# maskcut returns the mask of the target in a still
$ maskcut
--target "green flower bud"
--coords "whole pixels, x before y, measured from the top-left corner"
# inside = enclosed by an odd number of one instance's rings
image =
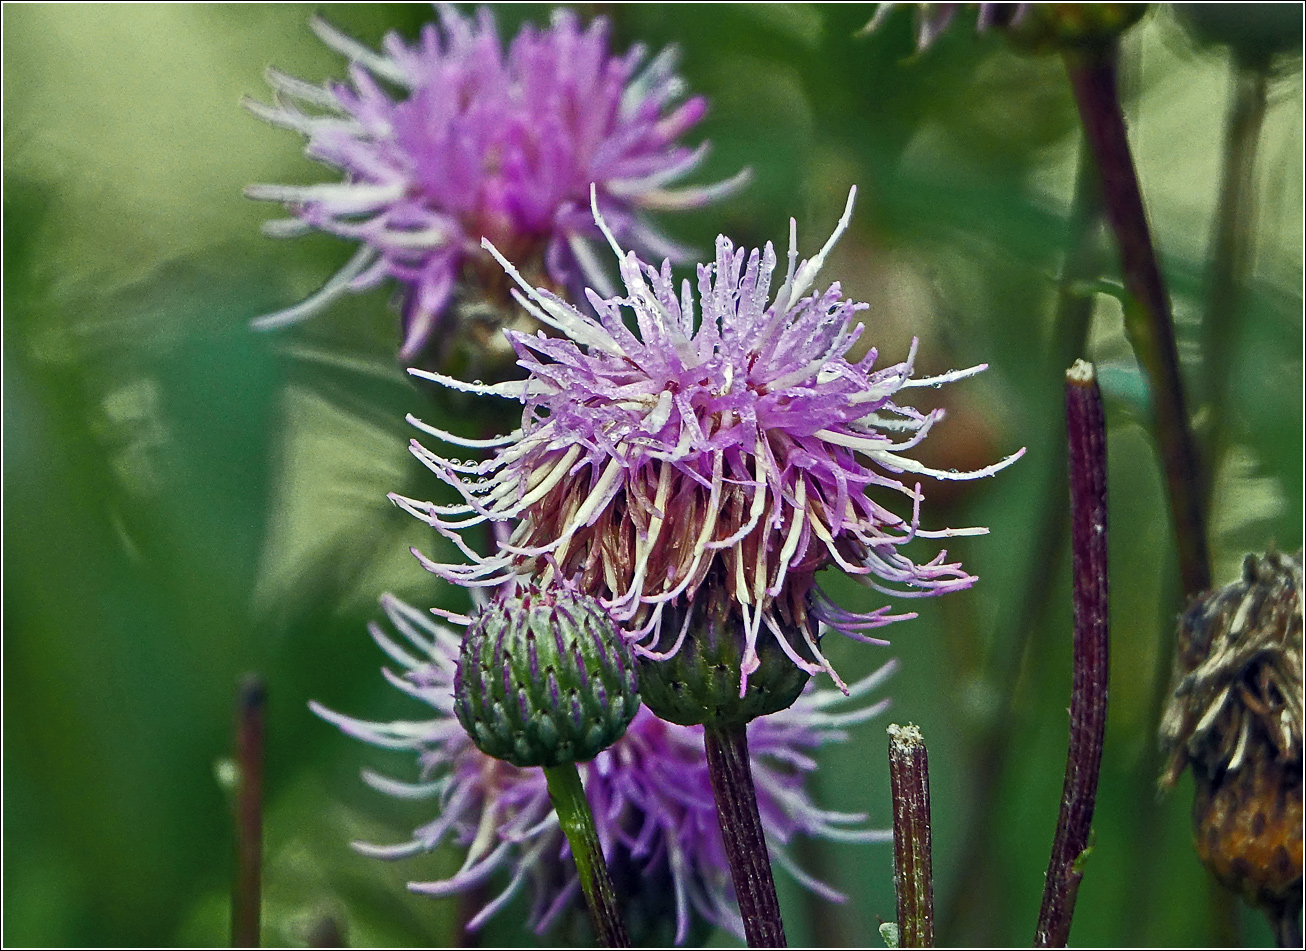
[[[774,635],[763,625],[758,637],[757,650],[760,666],[748,675],[746,691],[740,696],[745,638],[743,617],[725,595],[725,587],[704,585],[696,602],[678,601],[664,612],[660,641],[652,651],[665,654],[685,630],[685,638],[678,651],[667,660],[639,657],[639,676],[643,701],[659,718],[683,725],[703,725],[719,728],[742,726],[755,718],[790,707],[811,677],[788,657]],[[803,644],[804,638],[797,634],[789,638],[791,644]]]
[[[456,716],[481,751],[521,767],[548,767],[590,760],[624,734],[640,705],[634,658],[629,646],[597,599],[562,589],[541,590],[532,586],[521,593],[494,601],[473,618],[464,637],[454,687]]]

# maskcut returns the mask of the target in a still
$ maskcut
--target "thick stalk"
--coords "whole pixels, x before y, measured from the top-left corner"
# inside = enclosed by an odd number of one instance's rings
[[[1102,402],[1092,365],[1080,360],[1066,373],[1066,405],[1069,453],[1074,633],[1074,668],[1070,715],[1070,737],[1061,806],[1035,939],[1037,947],[1064,947],[1067,942],[1090,836],[1106,725],[1108,682],[1108,637],[1106,431]]]
[[[912,724],[904,727],[895,724],[888,727],[890,776],[893,805],[895,879],[900,948],[934,947],[932,860],[928,755],[920,730]]]
[[[1117,239],[1126,291],[1125,329],[1148,382],[1154,402],[1154,431],[1166,484],[1185,594],[1191,596],[1209,589],[1211,581],[1203,509],[1205,489],[1187,409],[1179,365],[1170,300],[1156,258],[1118,96],[1114,46],[1107,50],[1066,55],[1067,70],[1085,133],[1099,173],[1107,216]]]
[[[235,734],[237,777],[235,804],[235,867],[231,911],[231,941],[233,947],[260,947],[261,869],[263,829],[262,802],[263,798],[266,686],[259,675],[247,675],[238,686],[235,716]]]
[[[629,947],[630,943],[603,854],[591,811],[575,763],[544,768],[551,800],[569,843],[599,945],[606,947]]]
[[[708,765],[723,842],[730,868],[748,945],[752,947],[783,947],[787,945],[752,777],[745,725],[735,727],[703,727]]]

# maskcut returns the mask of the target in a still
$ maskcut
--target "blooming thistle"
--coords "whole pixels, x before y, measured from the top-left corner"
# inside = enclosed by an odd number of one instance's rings
[[[529,922],[538,934],[549,930],[569,908],[579,907],[576,873],[541,770],[514,766],[478,751],[454,715],[454,684],[461,637],[392,596],[382,598],[383,609],[406,643],[394,641],[378,624],[370,626],[373,638],[404,672],[383,671],[390,683],[434,709],[432,719],[378,723],[357,720],[312,703],[313,710],[348,734],[378,746],[417,752],[421,776],[414,784],[364,771],[364,780],[376,789],[405,799],[438,798],[441,813],[406,842],[391,846],[355,845],[364,854],[396,860],[453,843],[468,850],[463,866],[448,880],[410,884],[412,891],[439,897],[470,891],[503,869],[511,873],[508,885],[473,917],[468,928],[478,929],[531,881],[534,896]],[[632,903],[655,899],[649,883],[668,882],[667,913],[674,912],[677,944],[688,937],[694,913],[707,924],[743,934],[735,909],[705,760],[702,728],[668,724],[642,709],[621,739],[580,768],[605,852],[615,872],[640,883]],[[864,698],[879,686],[896,665],[892,662],[843,693],[809,688],[789,710],[756,720],[749,731],[753,773],[771,856],[807,888],[831,900],[842,901],[843,895],[799,869],[785,847],[798,835],[862,842],[888,841],[890,832],[865,828],[866,815],[818,809],[804,790],[805,776],[817,766],[813,755],[823,744],[846,740],[845,728],[879,715],[888,700],[836,712],[835,706]]]
[[[555,575],[600,599],[646,658],[667,659],[681,648],[692,611],[662,639],[662,622],[689,603],[726,599],[741,620],[740,696],[759,665],[759,637],[765,629],[792,662],[808,674],[824,669],[842,685],[817,647],[819,621],[859,640],[883,644],[863,632],[915,614],[891,615],[887,607],[860,614],[836,607],[816,584],[816,572],[833,564],[879,592],[914,598],[967,588],[977,579],[941,553],[918,564],[903,549],[914,540],[984,533],[987,529],[927,530],[920,525],[920,475],[946,480],[975,479],[997,472],[1024,453],[972,472],[931,469],[904,454],[925,439],[944,411],[922,413],[897,401],[902,390],[951,382],[981,372],[985,365],[914,380],[915,340],[904,362],[876,371],[876,350],[854,362],[845,356],[863,331],[853,316],[868,305],[841,299],[840,284],[812,290],[823,261],[851,219],[854,189],[834,234],[814,258],[798,262],[793,223],[787,269],[780,288],[770,296],[777,255],[770,244],[749,254],[719,236],[714,263],[698,267],[699,319],[688,280],[677,295],[667,262],[659,270],[622,251],[595,204],[594,216],[619,259],[627,297],[588,296],[597,318],[526,282],[493,246],[486,245],[522,289],[516,299],[559,336],[508,334],[529,379],[488,386],[420,370],[409,372],[452,388],[524,401],[522,428],[497,440],[466,440],[412,419],[419,428],[454,445],[498,450],[487,462],[464,462],[440,456],[413,440],[412,452],[463,497],[463,504],[442,505],[391,495],[395,502],[455,542],[471,563],[441,565],[414,552],[425,567],[442,578],[471,587],[500,585],[520,574],[548,583]],[[515,525],[491,556],[480,556],[461,538],[461,530],[486,522]],[[905,495],[911,515],[898,515],[879,500],[880,493]],[[622,308],[630,308],[638,332],[628,329]]]
[[[479,245],[484,238],[558,291],[607,286],[588,240],[598,236],[586,206],[591,184],[597,184],[600,205],[618,234],[646,252],[677,257],[684,253],[648,220],[645,211],[694,208],[727,194],[746,180],[747,172],[711,186],[671,188],[700,164],[708,148],[679,146],[678,139],[705,115],[706,102],[697,96],[676,105],[685,85],[674,72],[676,53],[669,48],[641,69],[646,50],[637,46],[621,57],[609,53],[609,25],[600,17],[583,29],[572,11],[557,11],[548,30],[526,26],[504,50],[491,12],[482,8],[473,21],[442,4],[439,27],[429,23],[412,45],[391,32],[376,53],[315,17],[310,23],[322,41],[349,59],[350,84],[329,82],[321,87],[269,70],[275,104],[247,103],[256,116],[305,135],[307,156],[344,172],[344,182],[300,186],[259,184],[246,189],[249,197],[283,202],[294,217],[264,227],[272,236],[296,236],[318,229],[361,243],[353,258],[315,294],[293,307],[259,318],[256,327],[280,326],[314,314],[346,292],[370,289],[389,277],[401,282],[402,290],[402,359],[413,360],[433,341],[446,351],[450,339],[442,328],[454,304],[467,303],[467,315],[492,319],[494,290],[503,280]]]

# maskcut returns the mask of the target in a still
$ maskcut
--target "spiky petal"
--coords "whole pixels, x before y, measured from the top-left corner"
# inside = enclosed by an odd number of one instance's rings
[[[558,10],[548,30],[525,26],[505,49],[489,9],[481,8],[473,20],[442,4],[439,24],[428,24],[412,44],[392,32],[375,52],[316,18],[312,24],[320,39],[349,59],[349,82],[314,85],[270,70],[268,78],[275,91],[273,104],[247,103],[259,118],[305,135],[307,156],[344,173],[344,181],[300,186],[255,184],[246,191],[253,198],[283,202],[294,217],[268,225],[267,233],[286,237],[321,229],[361,244],[355,257],[315,295],[297,305],[259,319],[256,325],[270,328],[308,317],[347,292],[365,290],[393,278],[403,286],[404,334],[402,357],[410,360],[438,337],[466,270],[489,262],[479,244],[484,237],[557,288],[605,287],[608,281],[588,243],[599,236],[586,207],[591,185],[596,183],[601,204],[622,239],[654,255],[683,253],[653,224],[645,212],[697,207],[723,196],[747,180],[747,172],[715,185],[676,187],[706,156],[706,146],[689,148],[678,141],[707,111],[703,97],[681,98],[684,85],[675,72],[676,51],[668,49],[645,64],[645,50],[638,46],[621,56],[610,53],[609,24],[599,17],[584,27],[572,11]]]
[[[528,283],[491,247],[521,288],[518,299],[558,336],[509,334],[528,380],[485,387],[418,370],[410,372],[449,387],[524,401],[522,425],[484,462],[459,462],[412,442],[412,452],[464,500],[444,507],[392,494],[393,501],[456,542],[470,560],[463,564],[422,563],[441,578],[472,587],[498,585],[521,575],[547,582],[555,576],[602,600],[647,656],[668,656],[679,649],[675,631],[662,638],[664,609],[677,598],[693,602],[703,584],[722,585],[744,620],[741,694],[756,665],[759,636],[774,636],[792,661],[807,671],[831,670],[817,646],[819,620],[858,640],[872,640],[866,632],[914,614],[891,614],[889,606],[861,614],[837,608],[816,584],[816,572],[832,564],[879,592],[908,598],[968,588],[976,579],[942,551],[922,562],[906,550],[916,540],[984,533],[985,529],[927,530],[921,526],[921,477],[950,480],[987,477],[1015,461],[1024,449],[989,467],[969,472],[930,469],[908,455],[944,415],[941,409],[922,414],[901,400],[907,390],[951,382],[980,372],[984,365],[927,378],[913,378],[916,341],[902,363],[876,369],[877,351],[851,361],[847,355],[864,328],[853,319],[867,305],[843,299],[838,283],[817,290],[818,271],[851,218],[855,188],[836,231],[814,258],[798,261],[794,226],[783,282],[772,292],[777,261],[773,246],[746,252],[721,235],[713,262],[698,267],[697,295],[686,280],[677,293],[668,262],[658,269],[621,250],[595,202],[594,216],[618,256],[626,295],[604,299],[590,292],[595,317]],[[514,526],[492,555],[482,557],[461,539],[461,530],[487,521]],[[898,495],[904,498],[901,515],[887,504]]]
[[[531,925],[542,934],[568,909],[580,907],[575,872],[541,770],[516,767],[478,751],[454,715],[454,681],[461,637],[416,609],[388,595],[381,602],[401,641],[376,624],[371,634],[402,672],[383,671],[392,684],[430,707],[430,719],[376,723],[357,720],[313,703],[314,711],[350,735],[384,748],[416,752],[420,774],[415,784],[364,772],[365,781],[381,791],[405,798],[436,800],[439,812],[408,841],[391,846],[356,845],[365,854],[398,859],[454,842],[468,851],[462,867],[448,880],[411,884],[413,891],[441,897],[472,889],[504,871],[508,884],[474,916],[470,927],[480,927],[530,881],[533,893]],[[657,897],[649,883],[667,882],[665,912],[675,920],[675,941],[684,942],[694,918],[743,934],[735,909],[708,776],[701,728],[674,726],[641,709],[624,736],[590,762],[579,765],[604,851],[615,874],[635,876],[644,899]],[[810,688],[788,711],[755,720],[749,732],[753,772],[771,856],[804,886],[831,900],[843,900],[839,893],[801,870],[786,849],[797,834],[857,842],[887,841],[891,833],[866,827],[866,815],[823,810],[814,804],[803,787],[821,745],[846,739],[845,729],[880,714],[888,701],[865,702],[893,670],[892,662],[854,686],[851,696]]]

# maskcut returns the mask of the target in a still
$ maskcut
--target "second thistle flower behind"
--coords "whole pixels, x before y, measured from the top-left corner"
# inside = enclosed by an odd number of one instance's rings
[[[558,10],[549,29],[526,26],[505,48],[490,10],[481,7],[471,19],[442,3],[437,24],[428,24],[412,44],[390,32],[377,53],[315,18],[312,26],[325,43],[350,59],[349,82],[316,86],[271,70],[267,76],[276,93],[273,105],[247,103],[256,116],[306,136],[308,157],[344,172],[345,181],[307,185],[254,185],[246,191],[251,197],[285,203],[293,218],[268,224],[268,234],[288,237],[319,229],[360,243],[354,258],[309,300],[255,321],[259,327],[279,326],[309,316],[348,291],[366,290],[391,277],[402,286],[402,360],[443,363],[454,343],[511,318],[495,306],[502,277],[479,246],[486,237],[538,281],[572,292],[607,281],[588,242],[598,236],[585,206],[591,183],[598,183],[601,205],[622,238],[656,254],[684,254],[650,219],[647,212],[698,207],[734,191],[749,178],[747,171],[713,185],[676,187],[706,156],[707,144],[692,148],[679,141],[707,112],[703,97],[682,98],[684,85],[675,72],[675,49],[667,49],[645,64],[643,46],[619,56],[610,49],[608,21],[599,17],[586,26],[571,11]]]
[[[944,412],[922,413],[898,401],[905,390],[963,379],[984,366],[913,380],[914,342],[905,362],[875,370],[876,350],[854,363],[845,356],[863,330],[852,318],[867,305],[841,299],[840,284],[813,291],[825,258],[850,221],[855,190],[834,233],[816,256],[799,262],[793,226],[784,280],[771,296],[777,257],[771,245],[748,253],[719,236],[715,262],[698,267],[699,318],[688,280],[677,294],[668,263],[657,269],[620,249],[596,207],[595,218],[619,258],[626,296],[607,299],[588,293],[598,319],[524,280],[496,250],[490,249],[522,288],[518,301],[562,337],[508,334],[529,379],[489,386],[418,370],[411,373],[455,389],[520,400],[525,404],[521,429],[497,440],[466,440],[419,422],[419,428],[455,445],[498,449],[487,462],[459,462],[412,442],[413,453],[464,497],[463,505],[439,505],[394,495],[391,499],[459,544],[470,564],[439,564],[418,555],[430,572],[465,586],[496,586],[523,574],[546,584],[556,576],[601,600],[630,634],[637,653],[660,660],[676,655],[710,610],[737,638],[736,680],[740,697],[765,662],[836,675],[818,648],[818,621],[863,641],[864,632],[911,615],[890,615],[888,606],[861,614],[837,608],[816,584],[816,572],[833,564],[877,591],[911,598],[968,588],[976,579],[941,551],[927,561],[915,562],[903,548],[916,539],[982,533],[985,529],[922,529],[920,477],[972,480],[999,471],[1024,452],[972,473],[934,470],[904,455],[926,437]],[[491,556],[480,556],[460,539],[461,530],[487,521],[516,523]],[[899,515],[885,504],[894,495],[905,497],[908,515]],[[626,326],[627,307],[637,332]]]

